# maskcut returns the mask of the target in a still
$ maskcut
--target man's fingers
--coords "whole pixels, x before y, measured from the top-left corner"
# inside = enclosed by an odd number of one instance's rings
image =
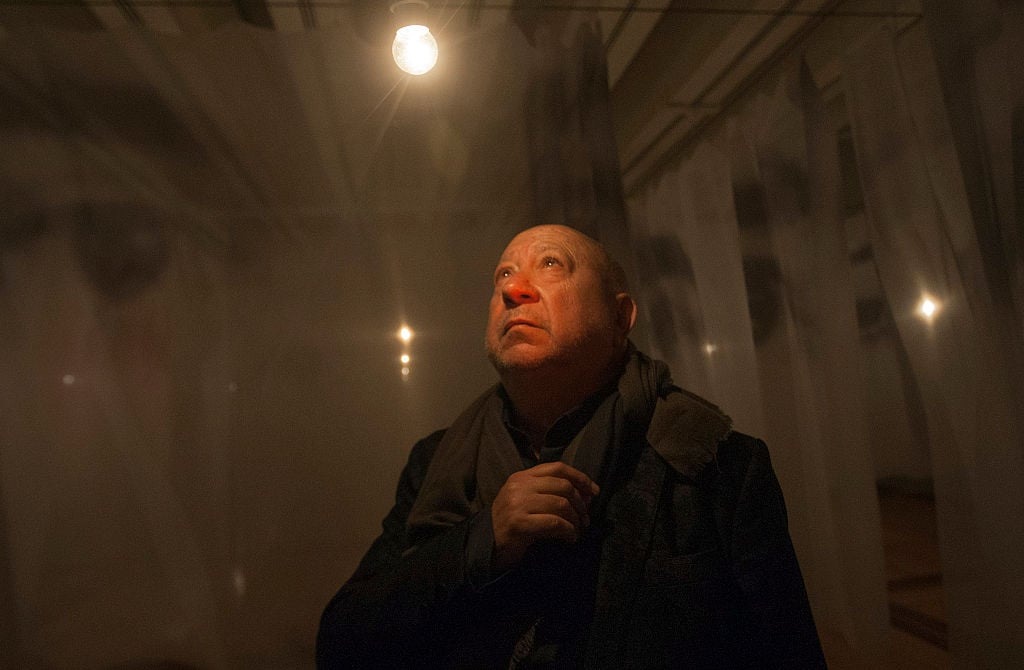
[[[540,464],[521,472],[538,477],[558,477],[569,481],[583,494],[592,497],[599,493],[599,486],[585,473],[562,462],[550,462]]]
[[[535,477],[530,482],[533,493],[560,497],[572,505],[578,515],[582,517],[587,516],[591,496],[585,496],[568,480],[557,477]]]
[[[581,507],[570,499],[558,495],[536,494],[530,498],[522,511],[528,516],[545,515],[556,516],[570,523],[574,527],[579,527],[590,524],[585,505]]]
[[[575,526],[589,526],[589,506],[592,499],[599,491],[599,487],[585,473],[562,462],[543,463],[512,475],[506,484],[511,484],[525,495],[544,494],[563,497],[575,511],[575,516],[572,520]],[[549,510],[537,510],[541,513]]]
[[[589,504],[600,489],[586,474],[564,463],[554,462],[541,464],[511,475],[499,491],[492,506],[492,518],[495,545],[493,558],[497,567],[506,569],[520,560],[528,547],[538,540],[547,539],[575,542],[590,523]]]
[[[560,540],[568,542],[575,542],[579,538],[582,531],[579,519],[575,517],[575,511],[569,511],[562,514],[551,512],[539,512],[517,515],[509,519],[508,531],[510,535],[522,539],[528,545],[539,539]]]

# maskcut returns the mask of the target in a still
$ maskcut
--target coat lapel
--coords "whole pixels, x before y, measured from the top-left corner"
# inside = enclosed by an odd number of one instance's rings
[[[594,531],[603,534],[603,539],[595,593],[594,612],[584,667],[623,667],[621,655],[624,629],[629,623],[649,552],[656,519],[664,498],[665,481],[670,468],[687,477],[694,477],[714,459],[718,444],[731,431],[731,420],[707,401],[676,388],[658,400],[645,437],[629,431],[620,442],[611,482],[613,491]]]
[[[643,449],[634,471],[623,487],[610,498],[605,515],[594,530],[604,535],[595,594],[594,617],[590,632],[585,667],[622,667],[619,662],[623,623],[628,620],[643,572],[666,473],[665,463],[651,449]]]

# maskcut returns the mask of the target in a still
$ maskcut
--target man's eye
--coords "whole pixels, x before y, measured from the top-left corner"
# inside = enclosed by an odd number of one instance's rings
[[[498,271],[496,276],[498,279],[502,279],[510,277],[512,275],[512,271],[507,268]]]
[[[545,257],[542,264],[546,267],[558,266],[562,264],[560,260],[556,258],[552,257]]]

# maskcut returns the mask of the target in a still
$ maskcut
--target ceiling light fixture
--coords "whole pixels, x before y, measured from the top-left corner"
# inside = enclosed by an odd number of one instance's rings
[[[399,0],[392,3],[390,9],[397,27],[395,38],[392,47],[393,58],[400,69],[412,75],[421,75],[430,71],[436,64],[438,57],[438,44],[427,25],[426,16],[429,5],[423,0]]]

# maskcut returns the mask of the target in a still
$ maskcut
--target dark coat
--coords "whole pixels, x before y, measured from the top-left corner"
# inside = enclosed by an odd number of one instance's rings
[[[471,527],[491,508],[438,534],[412,551],[406,544],[406,519],[443,432],[438,431],[415,445],[400,479],[395,504],[383,523],[383,529],[353,575],[323,611],[317,643],[318,668],[506,668],[515,641],[541,609],[573,623],[567,636],[576,642],[555,667],[615,668],[823,668],[825,663],[788,531],[783,497],[763,442],[733,431],[695,476],[680,473],[643,440],[621,455],[605,506],[579,545],[540,548],[520,569],[478,589],[467,576],[465,549]]]

